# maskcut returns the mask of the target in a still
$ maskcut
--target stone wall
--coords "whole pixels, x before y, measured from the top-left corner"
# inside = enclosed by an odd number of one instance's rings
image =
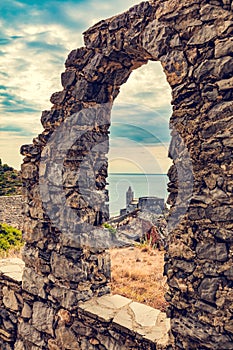
[[[169,0],[145,2],[135,6],[125,13],[100,22],[84,33],[85,46],[70,53],[66,62],[66,70],[61,77],[63,90],[52,95],[51,100],[53,105],[50,111],[43,111],[41,119],[44,130],[30,145],[23,146],[21,150],[25,157],[22,172],[24,195],[26,199],[24,234],[26,245],[23,256],[26,266],[23,276],[23,289],[35,296],[47,300],[47,306],[34,302],[32,309],[38,310],[40,306],[44,320],[51,316],[51,303],[57,303],[57,307],[68,309],[74,305],[109,293],[110,263],[107,248],[113,243],[99,224],[108,219],[107,194],[106,190],[108,139],[111,107],[120,90],[120,86],[126,82],[131,72],[151,60],[160,61],[172,90],[173,114],[170,121],[172,139],[169,154],[174,163],[169,172],[169,203],[171,207],[168,223],[169,231],[165,269],[168,279],[169,291],[166,297],[170,304],[168,314],[171,318],[171,331],[175,338],[175,349],[224,350],[233,348],[232,306],[232,242],[232,215],[233,211],[232,194],[233,177],[232,164],[232,91],[233,83],[232,6],[230,1],[210,0],[180,1]],[[21,341],[26,345],[33,318],[24,321]],[[60,335],[52,333],[51,324],[41,323],[39,331],[43,331],[56,342]]]
[[[23,203],[23,201],[22,196],[0,196],[0,222],[3,222],[8,224],[18,229],[22,229],[24,220],[24,217],[22,213]]]
[[[23,261],[19,259],[16,258],[12,259],[5,259],[0,261],[0,348],[3,350],[7,350],[14,349],[14,345],[16,342],[18,336],[17,333],[19,318],[26,303],[24,305],[24,298],[26,300],[25,295],[22,291],[21,284],[22,286],[22,272],[24,265]]]
[[[53,300],[46,300],[40,294],[36,295],[24,290],[25,284],[22,285],[23,262],[19,259],[7,259],[0,262],[0,304],[1,308],[0,315],[0,349],[5,350],[48,350],[93,350],[98,349],[102,350],[141,349],[169,349],[168,342],[168,332],[170,325],[165,313],[118,295],[109,295],[97,298],[93,298],[88,302],[70,304]]]

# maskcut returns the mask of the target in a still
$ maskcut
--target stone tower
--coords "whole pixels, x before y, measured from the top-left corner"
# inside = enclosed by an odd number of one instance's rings
[[[133,193],[132,189],[130,185],[126,193],[126,207],[131,203],[134,198],[134,191]]]

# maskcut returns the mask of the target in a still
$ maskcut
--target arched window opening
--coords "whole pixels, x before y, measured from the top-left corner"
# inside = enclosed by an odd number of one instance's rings
[[[169,120],[171,113],[171,90],[161,66],[160,62],[151,62],[133,72],[127,82],[121,88],[121,92],[114,105],[112,113],[112,123],[110,135],[110,151],[108,156],[109,168],[108,180],[110,219],[104,226],[112,234],[117,235],[119,246],[110,250],[112,266],[112,280],[111,285],[112,293],[120,294],[164,311],[167,305],[164,296],[167,287],[166,280],[163,275],[164,259],[164,248],[167,233],[166,229],[167,199],[167,173],[171,163],[168,157],[168,146],[170,141]]]

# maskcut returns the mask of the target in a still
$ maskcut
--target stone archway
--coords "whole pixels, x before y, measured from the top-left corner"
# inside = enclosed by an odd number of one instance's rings
[[[176,349],[231,349],[233,342],[232,309],[232,216],[233,212],[232,193],[233,180],[232,163],[232,74],[233,70],[232,43],[232,14],[230,1],[153,1],[141,3],[121,15],[102,21],[84,33],[85,47],[71,51],[66,62],[66,71],[62,75],[63,91],[53,94],[51,98],[53,105],[50,111],[43,111],[41,119],[44,129],[43,133],[33,140],[33,145],[23,146],[21,151],[25,158],[22,167],[22,175],[26,199],[24,236],[27,243],[24,253],[25,269],[23,279],[23,288],[44,299],[54,300],[65,308],[71,307],[70,303],[88,299],[108,293],[107,283],[110,275],[109,257],[101,240],[101,232],[95,228],[108,213],[105,203],[107,194],[105,190],[107,171],[108,132],[111,106],[119,92],[120,86],[126,82],[131,72],[151,60],[160,60],[173,94],[173,114],[170,122],[172,137],[170,152],[174,164],[169,172],[170,182],[169,186],[170,192],[169,203],[177,221],[172,221],[165,269],[170,290],[166,297],[170,304],[169,311]],[[99,234],[100,244],[90,244]],[[182,177],[187,180],[181,184],[178,180]],[[188,172],[191,161],[192,175]],[[78,137],[74,143],[75,132]],[[89,187],[95,190],[88,192]],[[185,202],[190,204],[184,208]]]

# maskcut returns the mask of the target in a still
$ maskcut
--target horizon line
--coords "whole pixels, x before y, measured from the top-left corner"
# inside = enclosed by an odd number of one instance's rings
[[[120,173],[113,172],[109,172],[108,175],[146,175],[144,176],[149,175],[168,175],[165,173],[122,173],[118,172]]]

